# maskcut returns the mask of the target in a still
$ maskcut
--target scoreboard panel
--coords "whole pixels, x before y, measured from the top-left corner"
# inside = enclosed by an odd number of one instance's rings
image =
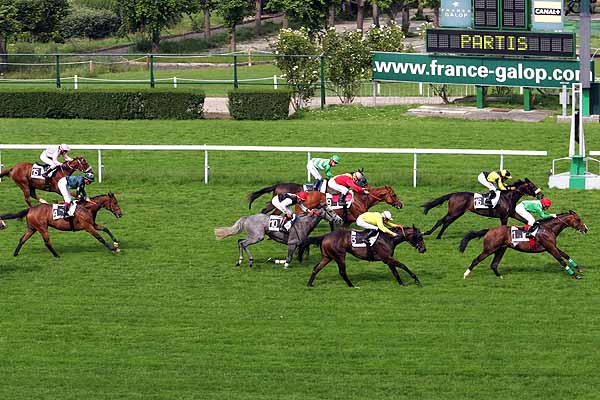
[[[488,31],[453,29],[428,29],[426,37],[426,51],[436,53],[455,53],[489,55],[533,56],[574,58],[576,49],[575,42],[575,35],[571,33],[531,32],[499,31]]]

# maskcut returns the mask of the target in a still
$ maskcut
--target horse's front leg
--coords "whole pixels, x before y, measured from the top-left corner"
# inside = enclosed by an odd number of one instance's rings
[[[119,252],[120,250],[120,246],[118,240],[107,227],[101,225],[95,224],[95,229],[98,230],[102,231],[108,234],[113,241],[113,245],[117,250],[115,251]]]
[[[557,249],[562,257],[568,262],[571,267],[575,268],[575,269],[578,273],[582,273],[583,271],[583,269],[575,263],[575,262],[568,254],[561,250],[557,248]]]
[[[287,269],[289,266],[292,260],[293,255],[295,251],[298,246],[298,244],[288,244],[288,252],[286,260],[284,264],[284,268]]]
[[[571,276],[575,279],[582,279],[582,276],[580,275],[576,272],[571,269],[569,265],[564,261],[560,250],[554,245],[553,245],[548,248],[549,247],[546,247],[547,251],[557,260],[570,276]],[[561,252],[565,254],[567,253]]]
[[[397,268],[398,267],[402,269],[409,274],[414,281],[416,285],[421,285],[420,281],[416,274],[409,269],[406,265],[390,257],[386,257],[382,260],[387,265],[394,276],[400,285],[404,286],[404,284],[398,273]]]
[[[110,244],[105,241],[91,224],[88,227],[84,228],[87,232],[95,238],[112,252],[117,253],[118,249],[114,247]]]

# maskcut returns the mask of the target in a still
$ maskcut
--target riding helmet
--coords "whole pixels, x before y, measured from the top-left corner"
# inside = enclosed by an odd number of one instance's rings
[[[510,179],[512,178],[511,174],[509,170],[504,169],[502,170],[501,171],[501,175],[503,178]]]
[[[69,152],[70,150],[70,146],[68,144],[64,144],[64,143],[59,146],[59,150],[63,152]]]
[[[391,211],[386,210],[381,213],[381,214],[384,219],[389,220],[393,220],[392,216],[390,212]]]
[[[553,204],[552,203],[549,198],[543,198],[541,201],[541,205],[544,207],[549,207]]]
[[[296,194],[298,198],[299,199],[303,201],[306,201],[308,196],[306,192],[301,191]]]
[[[337,164],[339,164],[341,159],[341,157],[339,155],[335,154],[333,155],[329,158]]]
[[[95,180],[95,175],[89,172],[85,172],[87,173],[84,173],[83,177],[91,182],[94,182]]]

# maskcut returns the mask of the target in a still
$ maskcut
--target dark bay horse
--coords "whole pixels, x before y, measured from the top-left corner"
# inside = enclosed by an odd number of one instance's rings
[[[549,252],[574,279],[582,279],[580,274],[581,270],[568,254],[558,248],[556,242],[558,236],[565,228],[570,227],[584,234],[588,232],[588,228],[577,214],[572,210],[567,213],[560,214],[555,218],[550,218],[542,220],[532,249],[529,242],[519,242],[513,246],[511,239],[511,228],[507,226],[500,226],[495,228],[469,232],[462,240],[459,247],[460,252],[464,252],[468,244],[472,239],[484,237],[483,251],[474,259],[463,275],[465,279],[477,265],[490,255],[495,254],[490,267],[498,277],[503,278],[497,269],[507,248],[511,248],[524,253],[534,253]],[[567,262],[577,270],[572,271]]]
[[[33,164],[29,163],[21,163],[17,164],[11,168],[5,169],[0,172],[0,178],[10,176],[16,184],[23,192],[25,200],[29,207],[32,207],[31,196],[42,203],[46,202],[42,199],[39,200],[35,190],[38,189],[51,192],[60,193],[57,184],[62,177],[72,175],[76,170],[89,173],[92,169],[85,158],[81,157],[77,157],[72,160],[61,164],[56,170],[51,179],[41,179],[31,178],[31,173]]]
[[[394,236],[385,233],[381,233],[369,252],[366,247],[360,248],[356,248],[352,247],[351,238],[351,231],[345,230],[334,231],[322,237],[321,244],[322,259],[314,268],[312,273],[308,281],[307,286],[312,287],[317,274],[321,270],[334,259],[337,263],[340,275],[349,287],[354,287],[346,272],[346,268],[345,257],[348,252],[357,258],[369,261],[381,261],[386,264],[397,281],[401,286],[405,286],[397,270],[397,266],[408,273],[418,286],[420,283],[418,277],[404,264],[393,258],[395,247],[402,242],[407,241],[421,253],[425,253],[426,249],[422,233],[413,224],[413,228],[406,228],[398,227],[390,229],[398,235]]]
[[[370,208],[379,203],[384,202],[398,209],[403,208],[403,203],[391,187],[386,185],[381,187],[368,187],[369,194],[358,193],[354,192],[354,199],[351,205],[347,210],[346,223],[354,222],[362,213],[367,212]],[[294,183],[285,183],[271,186],[252,193],[248,196],[249,202],[249,208],[255,199],[268,192],[272,192],[274,196],[280,193],[295,193],[302,190],[302,186]],[[308,208],[312,208],[318,204],[326,202],[325,194],[317,191],[313,192],[308,192],[308,200],[303,204]],[[262,213],[269,213],[275,209],[269,201],[266,207],[261,210]],[[342,216],[344,212],[343,208],[334,210],[338,215]]]
[[[423,234],[430,235],[442,224],[442,228],[436,238],[440,239],[447,228],[455,221],[464,214],[469,211],[483,216],[500,219],[502,225],[507,225],[509,216],[523,222],[527,222],[515,212],[515,208],[518,202],[525,194],[540,199],[544,197],[540,189],[526,177],[524,181],[517,181],[512,185],[508,191],[501,191],[500,198],[495,208],[474,209],[474,193],[470,192],[456,192],[445,195],[424,204],[424,213],[427,214],[429,210],[442,204],[447,201],[448,203],[448,210],[445,216],[439,219],[432,228]]]
[[[249,267],[253,266],[254,259],[252,255],[249,251],[248,247],[263,240],[265,235],[277,242],[288,245],[288,254],[284,266],[286,269],[291,262],[293,254],[298,247],[306,240],[308,236],[316,227],[322,218],[335,223],[341,224],[342,221],[340,217],[336,215],[332,209],[323,205],[319,205],[310,213],[298,215],[288,232],[272,231],[269,230],[269,222],[270,216],[262,213],[240,218],[233,226],[227,227],[215,228],[215,236],[218,241],[244,231],[248,234],[247,239],[238,239],[239,258],[236,266],[240,266],[243,260],[243,252],[246,252],[249,262]]]
[[[54,220],[52,214],[52,205],[48,204],[41,204],[14,214],[5,214],[0,216],[0,220],[5,219],[20,219],[25,217],[27,221],[27,231],[20,239],[18,244],[14,252],[14,256],[18,255],[23,244],[36,232],[40,233],[46,246],[55,257],[59,257],[50,240],[48,232],[48,226],[63,231],[77,231],[84,230],[94,237],[111,251],[117,254],[120,250],[118,241],[109,229],[96,223],[95,219],[98,212],[101,208],[105,208],[114,214],[118,218],[122,217],[122,212],[115,196],[112,192],[108,194],[94,197],[88,202],[83,202],[79,203],[72,219],[62,219]],[[98,230],[105,232],[110,236],[113,241],[113,245],[108,244],[99,234]]]

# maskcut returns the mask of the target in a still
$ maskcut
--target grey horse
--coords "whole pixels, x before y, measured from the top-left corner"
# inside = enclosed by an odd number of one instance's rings
[[[252,255],[247,247],[263,240],[265,235],[277,242],[288,245],[288,252],[284,267],[287,268],[291,262],[294,251],[306,240],[308,236],[316,227],[322,218],[340,225],[343,221],[330,207],[321,205],[314,209],[312,213],[298,215],[288,233],[277,231],[269,231],[269,215],[261,214],[257,214],[241,218],[231,227],[215,228],[215,236],[218,241],[244,231],[248,234],[247,239],[238,239],[239,259],[236,266],[240,266],[243,260],[243,251],[245,251],[248,257],[250,267],[252,267],[254,259]]]

